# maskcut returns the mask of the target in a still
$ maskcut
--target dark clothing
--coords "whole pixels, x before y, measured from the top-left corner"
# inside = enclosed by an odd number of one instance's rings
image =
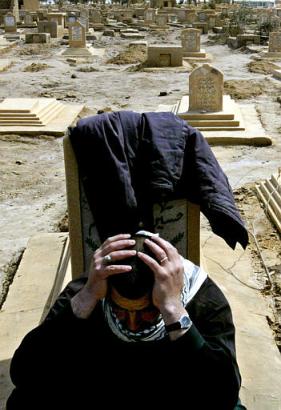
[[[11,378],[16,387],[7,402],[7,410],[29,409],[94,409],[98,407],[122,409],[140,407],[144,409],[157,409],[166,408],[170,403],[174,409],[199,410],[233,410],[237,402],[240,385],[240,377],[235,355],[235,332],[230,307],[223,294],[211,279],[207,278],[193,299],[187,306],[187,310],[193,322],[191,329],[183,336],[172,342],[166,337],[160,341],[146,342],[123,342],[114,335],[104,320],[102,308],[99,304],[88,319],[78,319],[73,315],[70,304],[70,299],[83,285],[86,279],[81,279],[71,282],[58,300],[45,321],[26,336],[12,359],[11,368]]]
[[[158,201],[185,198],[194,203],[199,204],[202,211],[209,221],[213,232],[225,239],[229,246],[235,248],[237,241],[245,248],[248,242],[248,235],[234,201],[233,195],[226,176],[221,168],[208,144],[200,132],[190,126],[183,120],[171,113],[139,113],[124,111],[110,113],[106,113],[82,119],[77,124],[69,133],[70,138],[78,164],[81,179],[102,243],[107,237],[123,232],[133,233],[139,230],[141,221],[143,229],[153,232],[152,204]]]

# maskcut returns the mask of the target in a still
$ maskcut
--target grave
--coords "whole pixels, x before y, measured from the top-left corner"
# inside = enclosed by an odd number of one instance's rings
[[[281,59],[281,32],[270,32],[269,35],[269,44],[268,51],[266,55],[269,57],[280,57]]]
[[[281,167],[278,173],[274,174],[268,179],[257,184],[256,183],[256,188],[259,199],[261,200],[264,206],[264,211],[270,218],[274,224],[277,228],[281,235]]]
[[[32,11],[37,12],[39,10],[40,6],[39,0],[23,0],[23,6],[24,10],[28,11]]]
[[[64,33],[65,21],[65,17],[66,13],[59,13],[53,12],[47,14],[47,20],[50,22],[56,23],[57,25],[57,36],[58,38],[63,37]],[[52,38],[52,35],[51,36]]]
[[[51,40],[50,35],[49,33],[26,33],[25,36],[25,42],[28,44],[43,44],[50,43]]]
[[[11,13],[7,13],[4,17],[4,27],[5,33],[17,33],[17,25],[15,16]]]
[[[182,66],[182,46],[168,45],[159,44],[157,45],[148,45],[148,55],[146,63],[146,67],[175,67]]]
[[[181,41],[183,53],[183,57],[185,60],[192,61],[205,61],[210,57],[207,57],[205,50],[201,49],[200,46],[200,40],[201,32],[199,29],[189,28],[187,29],[182,30],[181,35]]]
[[[2,102],[0,104],[0,134],[23,134],[38,135],[42,134],[49,135],[64,135],[67,128],[76,118],[83,108],[83,105],[67,105],[60,102],[53,98],[7,98]]]
[[[101,55],[104,53],[104,49],[95,49],[86,43],[86,29],[84,25],[79,21],[69,24],[68,31],[69,29],[69,47],[58,54],[64,57],[71,57],[91,59],[95,55]]]
[[[209,142],[213,144],[235,144],[260,145],[271,145],[271,139],[266,136],[261,124],[254,105],[244,104],[243,109],[228,95],[223,95],[223,73],[217,69],[208,64],[204,64],[191,72],[189,79],[189,95],[185,95],[176,103],[172,105],[159,105],[155,111],[170,111],[187,121],[189,125],[193,126],[200,130]],[[247,126],[246,126],[243,118],[247,119]]]
[[[49,33],[51,38],[58,38],[59,36],[58,25],[56,21],[50,21],[44,20],[46,21],[38,21],[38,33]]]

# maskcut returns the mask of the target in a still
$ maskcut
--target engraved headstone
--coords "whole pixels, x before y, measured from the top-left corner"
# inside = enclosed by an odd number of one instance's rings
[[[82,48],[86,47],[86,35],[85,26],[78,21],[74,23],[69,25],[69,46],[73,48]]]
[[[281,32],[270,32],[269,35],[269,47],[268,51],[271,52],[280,52],[281,54]]]
[[[182,47],[184,52],[200,52],[200,38],[201,30],[197,29],[189,28],[191,29],[186,29],[182,30],[181,35],[181,39]]]
[[[11,13],[7,13],[4,17],[4,27],[5,33],[15,33],[17,30],[16,20],[15,16]]]
[[[212,112],[223,111],[223,73],[217,69],[213,67],[208,64],[204,64],[191,72],[189,79],[189,111]]]

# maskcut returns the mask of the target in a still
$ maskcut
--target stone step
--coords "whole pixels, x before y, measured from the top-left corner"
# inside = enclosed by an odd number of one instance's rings
[[[13,100],[18,100],[16,101],[5,101],[4,108],[2,111],[0,103],[0,125],[5,126],[23,125],[26,126],[42,126],[46,125],[49,121],[58,116],[61,111],[65,108],[62,104],[55,99],[39,99],[36,101],[30,101],[26,98],[25,101],[19,101],[20,106],[18,110],[12,109],[13,104],[17,104],[19,99],[10,99]],[[29,113],[25,111],[30,110]]]
[[[188,121],[189,125],[190,125],[197,128],[200,127],[204,128],[211,127],[211,128],[218,127],[239,127],[240,123],[239,121],[235,120],[212,120],[214,119],[206,120],[193,120],[193,119]]]
[[[265,212],[268,214],[280,233],[281,233],[281,175],[272,175],[271,178],[264,181],[256,185],[256,188],[258,196],[264,205],[265,207]]]

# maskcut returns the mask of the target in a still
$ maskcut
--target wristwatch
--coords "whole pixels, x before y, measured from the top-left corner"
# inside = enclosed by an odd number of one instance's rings
[[[168,325],[165,325],[166,332],[169,332],[181,329],[188,329],[192,326],[192,322],[189,316],[186,314],[187,315],[182,315],[178,321]]]

